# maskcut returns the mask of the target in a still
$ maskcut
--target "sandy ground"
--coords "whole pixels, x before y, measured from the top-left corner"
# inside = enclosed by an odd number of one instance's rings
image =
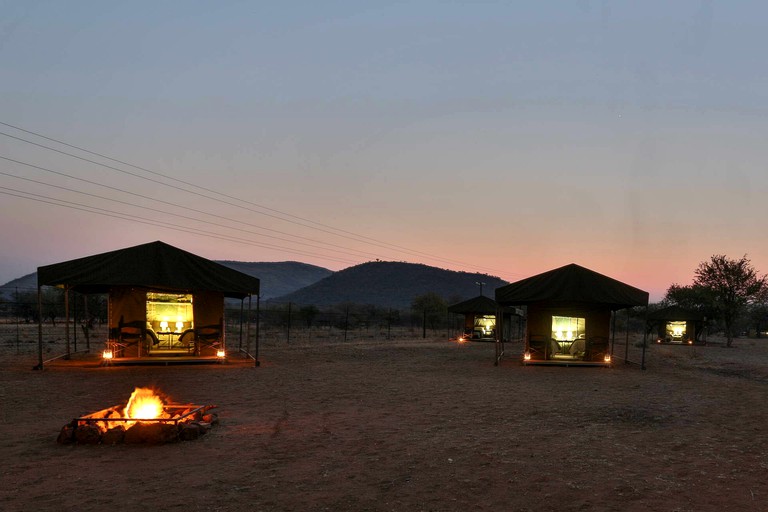
[[[52,364],[43,372],[29,370],[37,359],[33,353],[15,354],[12,345],[4,345],[0,375],[0,509],[7,511],[197,510],[318,511],[560,511],[583,510],[630,511],[768,511],[768,408],[768,340],[737,340],[735,348],[651,346],[646,370],[618,362],[611,368],[525,367],[513,356],[493,366],[493,344],[417,339],[263,347],[261,368],[239,363],[207,366],[99,367],[85,360]],[[161,445],[65,446],[55,443],[60,428],[74,417],[124,402],[135,386],[154,386],[177,401],[217,405],[221,424],[200,440]]]

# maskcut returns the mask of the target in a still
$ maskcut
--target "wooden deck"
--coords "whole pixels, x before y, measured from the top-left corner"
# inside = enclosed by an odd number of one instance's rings
[[[529,360],[527,361],[523,360],[523,364],[527,366],[531,365],[567,366],[606,367],[611,367],[611,362],[599,361],[568,360],[567,360]]]
[[[107,366],[128,365],[165,365],[188,364],[223,364],[227,363],[227,358],[221,358],[212,356],[168,355],[160,356],[154,355],[142,357],[130,357],[116,358],[109,360],[104,360],[103,364]]]

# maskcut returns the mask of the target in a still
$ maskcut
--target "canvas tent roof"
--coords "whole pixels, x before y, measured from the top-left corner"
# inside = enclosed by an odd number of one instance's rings
[[[469,313],[492,314],[496,314],[499,307],[495,300],[484,296],[478,296],[471,299],[449,306],[448,311],[452,313],[465,314]]]
[[[674,305],[648,313],[648,321],[663,320],[680,320],[680,321],[684,320],[703,321],[705,316],[699,312],[683,308],[679,306]]]
[[[112,287],[123,286],[144,287],[162,291],[214,291],[223,293],[227,297],[240,298],[259,293],[261,287],[259,279],[159,241],[149,243],[49,265],[38,268],[38,286],[66,286],[83,293],[107,293]]]
[[[504,306],[529,304],[537,302],[557,302],[599,304],[615,310],[636,306],[647,306],[649,297],[649,293],[581,266],[572,263],[510,284],[496,289],[495,294],[496,302]]]

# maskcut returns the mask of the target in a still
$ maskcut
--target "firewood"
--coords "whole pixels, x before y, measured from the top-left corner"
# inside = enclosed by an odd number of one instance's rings
[[[77,427],[74,435],[75,439],[78,444],[98,444],[101,439],[101,431],[97,426],[89,424],[84,424]]]

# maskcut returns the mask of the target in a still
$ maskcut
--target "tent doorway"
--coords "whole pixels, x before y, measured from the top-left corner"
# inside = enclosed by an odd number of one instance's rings
[[[496,315],[475,315],[474,317],[471,335],[471,339],[480,340],[491,340],[495,339],[496,333]]]
[[[552,315],[551,320],[551,348],[550,359],[562,360],[579,361],[583,360],[586,349],[586,318],[582,317],[577,317]]]
[[[158,355],[178,353],[188,353],[193,352],[194,326],[193,294],[174,294],[154,292],[148,292],[146,302],[148,347],[149,353]]]

